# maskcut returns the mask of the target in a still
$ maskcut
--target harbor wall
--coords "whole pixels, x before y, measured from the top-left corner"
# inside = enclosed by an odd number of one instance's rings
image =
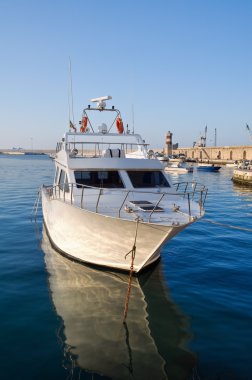
[[[250,146],[238,146],[206,147],[181,148],[173,149],[173,154],[184,154],[188,158],[199,160],[232,160],[230,161],[237,160],[252,160],[252,145]]]

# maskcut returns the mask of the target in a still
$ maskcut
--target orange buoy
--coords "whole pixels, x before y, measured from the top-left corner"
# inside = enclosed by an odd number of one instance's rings
[[[118,133],[121,134],[124,132],[123,122],[121,118],[119,117],[117,117],[116,121],[116,125]]]
[[[88,122],[88,118],[87,116],[83,116],[82,118],[80,131],[83,133],[86,131]]]

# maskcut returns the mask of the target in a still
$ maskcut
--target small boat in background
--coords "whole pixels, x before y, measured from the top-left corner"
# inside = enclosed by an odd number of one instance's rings
[[[169,164],[168,162],[168,165],[163,169],[167,172],[179,173],[183,174],[188,173],[192,173],[193,171],[193,166],[186,166],[180,163],[175,163]]]
[[[211,164],[199,163],[197,167],[197,170],[203,171],[214,172],[218,172],[220,170],[221,166],[217,166],[213,164]]]

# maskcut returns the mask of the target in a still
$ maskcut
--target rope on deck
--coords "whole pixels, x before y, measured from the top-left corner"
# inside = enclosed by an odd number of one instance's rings
[[[132,249],[125,255],[125,259],[131,252],[131,262],[129,276],[127,292],[125,300],[124,309],[123,323],[125,323],[127,317],[129,302],[131,292],[132,280],[133,275],[134,271],[134,262],[136,251],[136,242],[138,230],[138,227],[140,218],[138,217],[137,216],[136,223],[136,228],[134,241]]]
[[[229,228],[231,229],[235,229],[239,230],[244,231],[252,232],[252,229],[250,228],[235,226],[227,224],[216,222],[212,221],[208,219],[202,219],[202,222],[205,222],[216,225],[223,227]]]

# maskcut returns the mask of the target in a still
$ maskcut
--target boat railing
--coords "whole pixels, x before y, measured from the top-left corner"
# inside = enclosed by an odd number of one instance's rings
[[[92,142],[88,141],[89,142],[81,141],[75,141],[71,142],[61,142],[57,143],[56,148],[56,153],[62,150],[68,151],[72,158],[85,157],[100,157],[104,156],[104,152],[108,150],[118,150],[126,154],[136,152],[138,151],[147,153],[148,144],[136,142],[137,143],[129,142],[101,142],[96,141]]]
[[[194,196],[199,192],[203,191],[204,193],[204,199],[202,199],[202,201],[203,205],[204,205],[207,194],[207,190],[208,190],[203,184],[195,182],[189,182],[185,181],[183,182],[175,183],[173,184],[175,188],[177,193],[184,194],[184,195],[189,193],[188,192],[192,195],[192,200],[194,200]],[[187,190],[191,188],[193,190]]]
[[[204,206],[207,194],[207,189],[204,185],[194,182],[182,182],[175,184],[175,191],[157,192],[132,189],[99,188],[80,184],[72,183],[61,185],[46,187],[47,194],[52,199],[57,199],[74,205],[81,208],[98,213],[112,214],[117,217],[125,216],[125,212],[132,213],[139,213],[141,210],[145,221],[151,222],[158,211],[165,211],[169,210],[175,212],[188,216],[189,221],[195,219],[195,205],[197,205],[197,215],[202,215],[204,211]],[[178,202],[182,199],[186,200],[182,204]],[[141,206],[145,205],[145,209]]]

